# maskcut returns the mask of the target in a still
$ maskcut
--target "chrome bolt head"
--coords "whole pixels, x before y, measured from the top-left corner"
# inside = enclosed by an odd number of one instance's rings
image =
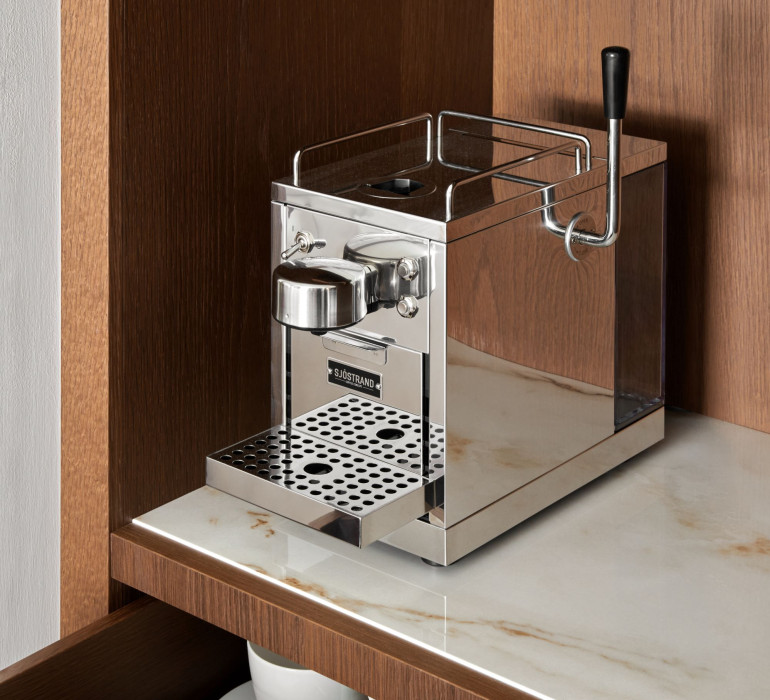
[[[397,310],[400,315],[405,318],[412,318],[416,315],[418,308],[417,300],[412,296],[404,296],[399,301],[397,305]]]
[[[404,280],[410,281],[418,275],[419,271],[419,264],[414,258],[408,257],[404,257],[399,260],[397,264],[397,274]]]

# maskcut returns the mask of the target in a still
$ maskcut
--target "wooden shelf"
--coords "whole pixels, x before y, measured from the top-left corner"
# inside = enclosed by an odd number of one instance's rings
[[[294,661],[380,700],[412,700],[417,697],[438,700],[470,700],[480,698],[526,698],[530,697],[469,668],[283,588],[260,579],[202,553],[134,525],[127,525],[111,535],[111,575],[117,580],[237,635],[269,648]]]

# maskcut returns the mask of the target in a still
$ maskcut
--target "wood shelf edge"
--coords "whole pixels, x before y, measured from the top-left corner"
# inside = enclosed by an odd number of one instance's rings
[[[394,700],[428,696],[437,700],[471,700],[479,698],[529,698],[534,697],[460,664],[300,595],[135,525],[127,525],[111,535],[111,565],[113,578],[239,636],[251,640],[303,665],[380,700]]]

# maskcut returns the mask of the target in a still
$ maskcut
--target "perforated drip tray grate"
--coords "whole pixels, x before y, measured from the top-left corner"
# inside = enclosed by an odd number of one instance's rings
[[[289,518],[359,546],[366,546],[427,512],[425,486],[443,473],[443,462],[437,462],[429,479],[421,477],[419,458],[419,419],[406,413],[395,411],[396,418],[386,415],[391,409],[384,407],[386,420],[372,420],[370,412],[379,416],[378,404],[354,397],[346,397],[303,416],[294,422],[292,431],[281,424],[207,458],[207,484]],[[355,427],[356,445],[347,445],[349,435],[337,436],[338,427],[348,428],[347,421]],[[389,429],[388,438],[361,438]],[[387,463],[384,459],[403,460],[402,464]],[[433,444],[443,445],[437,436]],[[394,438],[396,430],[404,434]],[[383,452],[383,459],[378,458],[377,452]],[[398,425],[387,421],[398,420]]]
[[[421,420],[419,416],[392,408],[357,396],[348,395],[302,415],[293,421],[292,426],[298,430],[329,441],[338,446],[342,446],[419,474],[424,473],[420,462]],[[444,473],[444,428],[431,423],[429,466],[426,476],[431,481]]]

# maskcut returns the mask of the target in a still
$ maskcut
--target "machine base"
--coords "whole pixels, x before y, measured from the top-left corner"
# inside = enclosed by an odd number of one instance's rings
[[[537,478],[449,528],[443,528],[422,520],[415,520],[383,538],[383,542],[438,564],[447,565],[452,563],[566,496],[663,439],[664,435],[664,409],[661,407],[568,461]]]

